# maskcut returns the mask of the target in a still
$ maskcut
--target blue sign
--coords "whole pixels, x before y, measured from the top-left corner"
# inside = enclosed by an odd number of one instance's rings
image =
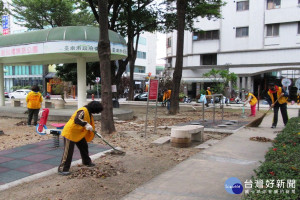
[[[3,16],[2,17],[2,21],[3,29],[8,29],[9,27],[9,16],[5,15]]]
[[[243,190],[243,187],[241,182],[238,178],[234,177],[230,177],[232,178],[227,179],[224,185],[226,191],[230,194],[241,194]]]

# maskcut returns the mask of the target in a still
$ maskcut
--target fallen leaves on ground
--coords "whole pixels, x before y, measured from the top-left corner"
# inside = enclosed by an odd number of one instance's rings
[[[15,124],[15,125],[19,126],[23,126],[27,125],[27,121],[21,121]]]
[[[102,178],[104,179],[108,177],[115,176],[121,173],[125,173],[125,169],[123,167],[121,162],[117,163],[111,163],[107,161],[103,161],[105,162],[97,163],[95,167],[82,167],[77,169],[68,177],[69,179],[74,178],[82,178],[91,177],[98,178]],[[78,167],[82,166],[83,165],[78,165]]]
[[[270,139],[265,137],[250,137],[249,139],[253,141],[264,142],[271,142],[274,141]]]

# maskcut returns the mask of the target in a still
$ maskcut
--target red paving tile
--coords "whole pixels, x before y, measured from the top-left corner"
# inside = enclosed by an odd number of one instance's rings
[[[48,147],[47,148],[43,147],[40,147],[36,148],[27,150],[28,152],[37,153],[42,153],[45,152],[53,150],[52,149]]]
[[[14,158],[2,157],[0,155],[0,163],[3,163],[9,161],[14,160]]]
[[[3,155],[15,152],[17,151],[13,149],[8,149],[10,150],[6,150],[0,151],[0,156]]]
[[[33,163],[35,164],[25,166],[20,168],[14,170],[16,170],[26,172],[33,174],[43,172],[41,171],[45,171],[51,169],[58,166],[53,165],[38,163]]]
[[[2,167],[0,167],[0,173],[3,172],[9,171],[10,169]]]
[[[43,154],[34,154],[36,155],[33,155],[26,157],[23,158],[21,159],[31,161],[38,162],[52,158],[57,157],[53,155]]]

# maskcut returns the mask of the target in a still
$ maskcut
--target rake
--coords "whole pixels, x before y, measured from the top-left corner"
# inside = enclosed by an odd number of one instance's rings
[[[127,153],[123,151],[117,149],[106,141],[101,134],[96,131],[93,131],[95,135],[96,135],[101,139],[109,146],[114,150],[114,153],[112,154],[124,155]]]

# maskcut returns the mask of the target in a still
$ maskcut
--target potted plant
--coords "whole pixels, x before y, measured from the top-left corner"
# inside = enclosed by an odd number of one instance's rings
[[[61,99],[56,100],[54,104],[55,105],[55,109],[60,109],[65,107],[65,102],[66,104],[64,97],[64,88],[63,84],[57,84],[53,86],[52,89],[53,93],[55,94],[59,94],[61,97]]]
[[[179,98],[180,102],[183,102],[185,95],[184,93],[179,93]]]

